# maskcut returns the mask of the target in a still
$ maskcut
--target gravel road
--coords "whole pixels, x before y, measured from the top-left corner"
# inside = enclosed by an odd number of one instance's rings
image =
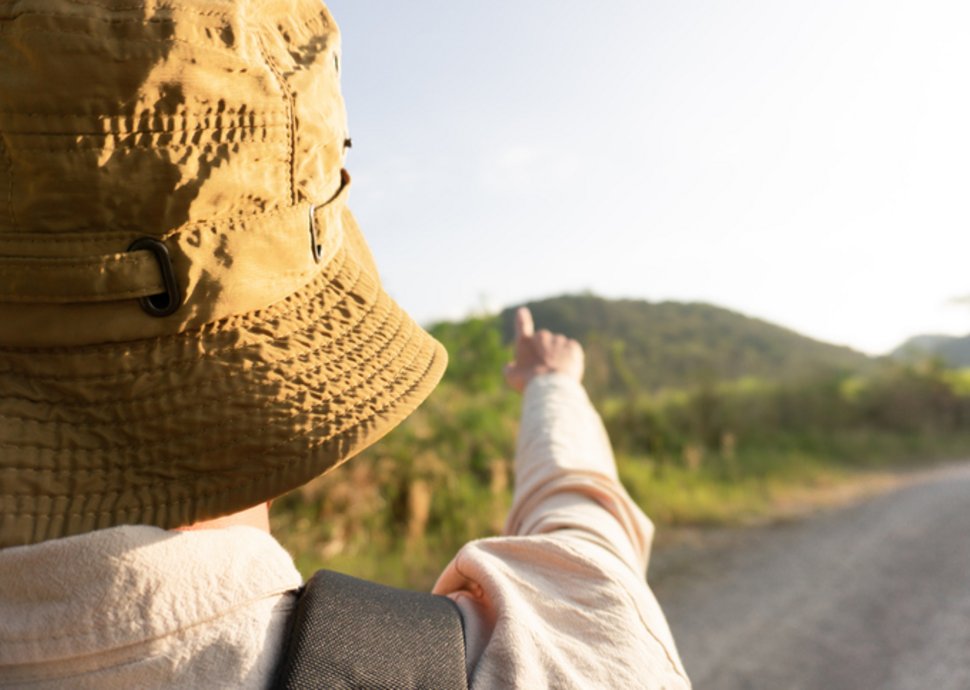
[[[857,505],[781,525],[713,532],[659,552],[651,566],[649,579],[670,623],[682,657],[697,690],[970,690],[970,465],[960,465],[938,472]]]

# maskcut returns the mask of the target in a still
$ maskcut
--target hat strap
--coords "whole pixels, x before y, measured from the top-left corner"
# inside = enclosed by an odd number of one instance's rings
[[[179,292],[190,295],[193,291],[209,294],[237,284],[255,280],[286,284],[295,276],[315,272],[317,265],[333,254],[339,241],[333,229],[350,185],[350,176],[342,170],[341,186],[332,199],[321,205],[305,204],[243,218],[231,218],[205,223],[190,224],[150,242],[132,241],[132,236],[121,237],[119,245],[131,249],[93,256],[38,256],[41,251],[63,251],[55,239],[45,242],[36,234],[0,235],[0,303],[68,304],[143,299],[172,292],[173,278],[178,284]],[[65,242],[81,243],[84,237],[74,233]],[[29,246],[32,255],[10,255]],[[213,277],[217,285],[203,285],[208,277]]]
[[[96,256],[61,258],[14,257],[0,257],[0,302],[45,303],[98,302],[147,297],[162,293],[165,289],[160,268],[154,254],[147,249]]]

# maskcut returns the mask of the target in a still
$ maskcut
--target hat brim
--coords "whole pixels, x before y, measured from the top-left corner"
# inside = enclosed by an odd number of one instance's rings
[[[0,473],[0,547],[28,544],[121,524],[147,524],[170,528],[235,512],[284,493],[337,466],[386,434],[425,399],[443,375],[447,359],[444,348],[426,333],[384,292],[369,260],[348,244],[301,291],[261,311],[227,319],[194,331],[142,341],[60,349],[0,351],[0,415],[4,460]]]

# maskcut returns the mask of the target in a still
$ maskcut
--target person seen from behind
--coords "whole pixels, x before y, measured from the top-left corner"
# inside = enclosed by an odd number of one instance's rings
[[[445,369],[446,352],[384,292],[371,253],[347,205],[351,179],[345,168],[349,138],[339,85],[340,35],[328,10],[316,0],[21,0],[0,5],[0,564],[0,688],[690,688],[665,619],[645,580],[653,526],[620,486],[607,435],[582,386],[583,353],[576,341],[534,328],[528,309],[516,313],[515,355],[505,377],[524,396],[512,506],[503,535],[466,544],[444,570],[431,594],[402,592],[324,570],[304,583],[290,556],[269,533],[268,503],[351,458],[395,427],[431,393]]]

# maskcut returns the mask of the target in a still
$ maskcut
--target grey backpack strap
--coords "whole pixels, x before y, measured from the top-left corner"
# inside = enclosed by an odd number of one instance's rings
[[[356,689],[467,689],[463,622],[458,607],[447,597],[395,589],[323,569],[312,577],[301,591],[274,688],[279,690]]]

